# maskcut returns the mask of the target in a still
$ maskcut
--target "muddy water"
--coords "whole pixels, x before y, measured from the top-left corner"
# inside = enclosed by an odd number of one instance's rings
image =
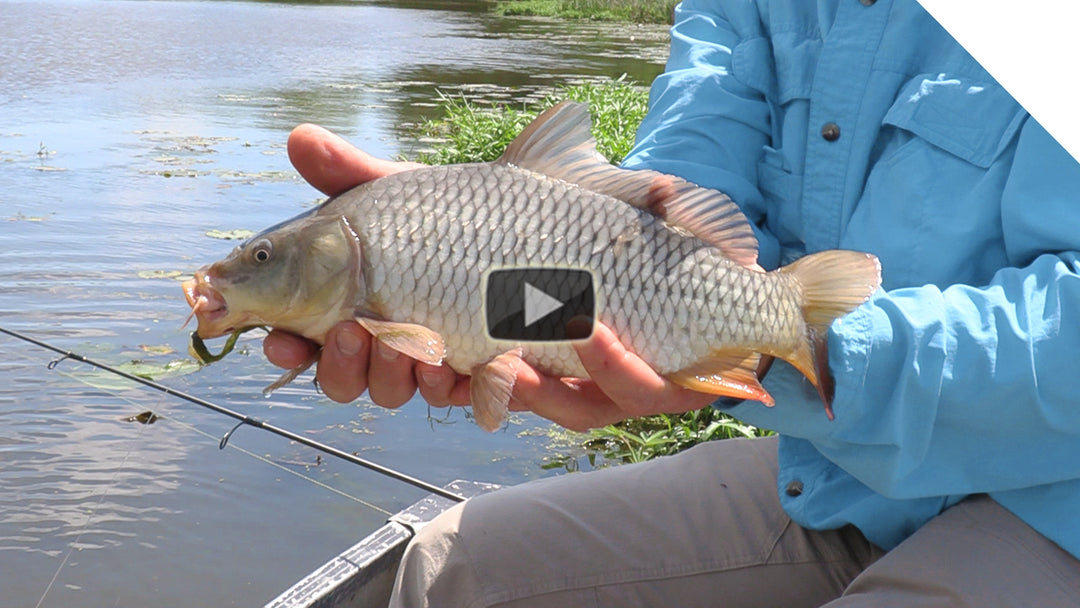
[[[502,433],[484,434],[458,410],[444,420],[417,400],[392,413],[362,400],[348,406],[329,403],[303,381],[264,399],[259,391],[277,375],[252,337],[224,362],[196,370],[186,358],[185,306],[177,282],[206,260],[219,258],[234,245],[213,231],[257,230],[302,210],[319,196],[292,172],[282,148],[289,129],[300,121],[320,122],[380,156],[415,150],[410,125],[435,114],[436,89],[510,101],[543,94],[560,82],[622,75],[648,83],[666,55],[664,29],[493,18],[485,2],[258,2],[35,0],[0,2],[0,280],[0,324],[110,363],[162,375],[165,383],[440,484],[459,477],[510,484],[549,473],[539,467],[550,441],[546,423],[519,417]],[[317,453],[254,429],[240,429],[224,451],[216,446],[231,421],[194,406],[132,386],[68,360],[47,371],[54,355],[0,336],[0,606],[249,606],[264,604],[296,579],[382,523],[387,515],[420,498],[422,492],[346,464],[315,459]],[[161,417],[151,425],[127,420],[147,409]]]

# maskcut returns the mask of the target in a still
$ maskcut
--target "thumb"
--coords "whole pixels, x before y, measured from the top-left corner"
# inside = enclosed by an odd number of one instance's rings
[[[311,124],[302,124],[295,128],[289,136],[287,147],[289,159],[305,180],[321,191],[329,195],[335,195],[364,182],[391,174],[421,166],[415,163],[389,161],[374,157],[357,148],[340,137],[321,127]]]

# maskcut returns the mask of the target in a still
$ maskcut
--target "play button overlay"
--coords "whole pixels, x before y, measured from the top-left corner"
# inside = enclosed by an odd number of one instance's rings
[[[524,296],[524,313],[525,317],[524,322],[526,328],[534,324],[539,320],[564,306],[563,302],[555,298],[548,295],[530,283],[525,283],[524,287],[525,291]]]
[[[590,337],[595,313],[595,298],[592,273],[587,270],[566,268],[516,267],[493,270],[487,274],[485,293],[485,317],[488,334],[492,339],[516,341],[562,341],[584,339]]]

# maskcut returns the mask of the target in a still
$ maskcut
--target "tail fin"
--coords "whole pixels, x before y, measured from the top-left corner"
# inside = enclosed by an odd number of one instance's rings
[[[833,418],[831,406],[832,394],[832,379],[829,373],[826,345],[828,327],[836,319],[850,312],[869,299],[881,284],[881,266],[877,257],[866,253],[844,250],[830,250],[808,255],[778,271],[794,278],[801,286],[803,294],[802,313],[807,326],[807,335],[791,355],[784,357],[817,387],[824,403],[829,419]]]

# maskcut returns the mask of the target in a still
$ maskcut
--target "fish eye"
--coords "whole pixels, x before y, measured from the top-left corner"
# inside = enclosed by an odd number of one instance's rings
[[[261,239],[252,244],[251,249],[251,258],[257,263],[263,263],[268,261],[271,257],[273,249],[271,242],[267,239]]]

